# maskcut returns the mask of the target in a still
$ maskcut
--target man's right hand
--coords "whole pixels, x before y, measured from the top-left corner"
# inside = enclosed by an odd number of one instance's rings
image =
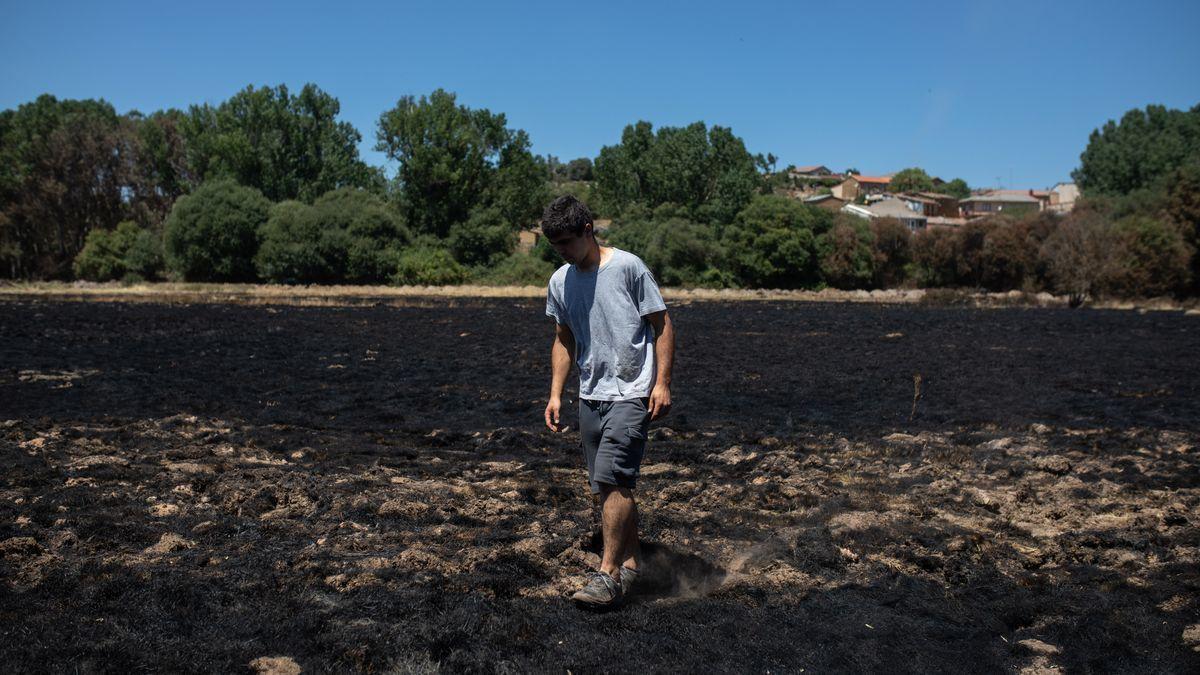
[[[558,398],[551,398],[549,401],[545,410],[545,421],[548,428],[556,433],[567,431],[567,426],[561,422],[560,411],[562,401]]]

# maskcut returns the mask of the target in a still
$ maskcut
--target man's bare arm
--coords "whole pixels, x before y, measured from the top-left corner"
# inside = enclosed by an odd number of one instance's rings
[[[571,363],[575,346],[574,335],[566,324],[556,324],[556,332],[551,351],[552,379],[549,400],[545,413],[546,424],[553,431],[563,431],[566,427],[561,424],[561,397],[567,379],[570,373]]]
[[[674,354],[674,331],[672,322],[666,310],[645,316],[655,331],[656,383],[650,398],[649,407],[652,421],[668,414],[671,407],[670,388]]]

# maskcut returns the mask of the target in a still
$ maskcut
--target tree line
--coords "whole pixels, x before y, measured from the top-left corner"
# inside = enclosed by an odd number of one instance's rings
[[[339,101],[311,83],[296,93],[281,87],[248,87],[218,105],[200,104],[181,110],[119,114],[104,100],[59,100],[49,94],[0,114],[0,275],[15,279],[254,281],[285,283],[543,283],[559,261],[543,242],[529,254],[516,252],[517,232],[534,224],[549,198],[570,191],[612,222],[607,239],[642,256],[665,285],[758,288],[881,288],[905,286],[1048,290],[1080,296],[1195,294],[1200,276],[1197,229],[1200,222],[1200,106],[1184,112],[1155,106],[1133,111],[1093,132],[1074,177],[1086,198],[1070,215],[1030,214],[973,221],[962,227],[911,233],[897,222],[834,214],[785,197],[774,155],[751,154],[731,129],[698,122],[682,127],[656,127],[644,120],[626,126],[618,143],[601,148],[597,157],[562,161],[533,154],[527,132],[509,127],[504,114],[460,105],[450,91],[403,97],[377,120],[374,146],[397,164],[392,176],[358,156],[359,130],[339,119]],[[895,175],[892,181],[915,191],[932,187],[927,173],[913,166]],[[968,194],[966,183],[956,179],[942,189]]]

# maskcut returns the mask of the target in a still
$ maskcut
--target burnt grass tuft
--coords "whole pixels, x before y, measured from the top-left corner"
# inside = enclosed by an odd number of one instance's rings
[[[8,671],[167,672],[247,671],[258,657],[289,657],[306,672],[555,671],[988,671],[1053,668],[1082,672],[1199,672],[1200,660],[1200,318],[1174,313],[775,303],[679,303],[671,311],[679,332],[674,414],[654,426],[639,491],[646,566],[639,595],[618,613],[581,613],[567,599],[600,551],[576,438],[541,428],[551,331],[538,300],[442,298],[419,306],[310,307],[57,301],[9,297],[0,304],[0,655]]]

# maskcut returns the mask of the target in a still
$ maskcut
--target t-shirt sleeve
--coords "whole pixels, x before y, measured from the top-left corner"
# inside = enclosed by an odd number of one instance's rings
[[[563,309],[554,291],[554,285],[552,280],[547,289],[546,315],[555,319],[556,323],[561,324],[567,323]]]
[[[638,307],[639,315],[643,316],[667,309],[656,281],[649,269],[643,267],[635,276],[632,283],[631,294]]]

